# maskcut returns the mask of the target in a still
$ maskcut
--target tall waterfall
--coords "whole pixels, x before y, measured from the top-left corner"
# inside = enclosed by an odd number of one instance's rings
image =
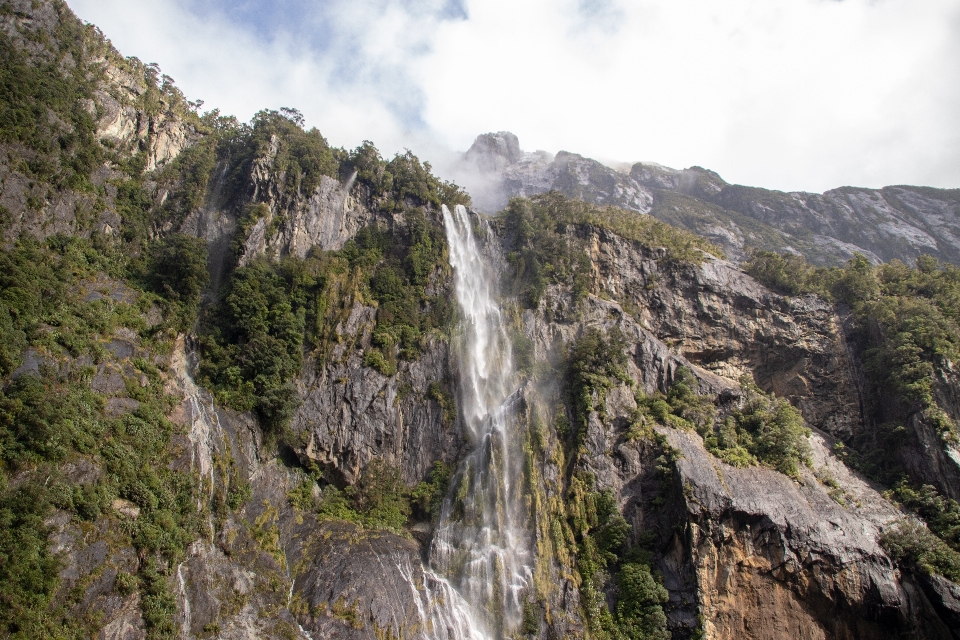
[[[454,474],[430,551],[430,563],[436,572],[446,577],[470,606],[477,629],[484,637],[501,638],[516,630],[521,620],[524,591],[531,581],[531,554],[526,503],[522,494],[523,454],[519,435],[511,424],[511,402],[514,380],[510,343],[496,296],[495,275],[489,262],[480,252],[466,209],[458,204],[452,214],[446,206],[442,208],[461,319],[457,350],[460,370],[461,404],[471,449]]]

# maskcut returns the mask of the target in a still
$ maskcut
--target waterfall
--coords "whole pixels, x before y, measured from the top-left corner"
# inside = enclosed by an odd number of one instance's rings
[[[462,414],[466,424],[470,450],[452,478],[430,550],[430,564],[437,573],[445,577],[469,604],[475,626],[486,637],[500,638],[508,635],[520,625],[524,593],[531,581],[530,535],[527,529],[528,516],[522,491],[522,443],[512,424],[511,400],[514,381],[510,344],[497,299],[494,273],[474,238],[471,221],[464,206],[457,205],[452,213],[445,205],[442,209],[461,316],[457,347],[460,372]]]

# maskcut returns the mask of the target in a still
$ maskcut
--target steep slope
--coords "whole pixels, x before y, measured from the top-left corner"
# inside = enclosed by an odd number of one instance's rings
[[[951,190],[893,185],[879,190],[845,187],[818,194],[798,192],[788,193],[728,184],[713,172],[696,166],[679,171],[656,165],[636,163],[628,172],[614,170],[594,160],[563,151],[554,156],[545,152],[523,153],[515,136],[507,131],[480,135],[452,173],[476,195],[479,208],[490,213],[500,210],[511,196],[529,196],[553,190],[591,203],[617,206],[644,213],[711,239],[736,261],[742,261],[754,249],[799,253],[815,264],[839,264],[858,252],[879,263],[896,259],[909,263],[923,253],[955,264],[960,263],[960,192]]]
[[[354,150],[334,149],[293,110],[260,112],[248,125],[215,113],[201,117],[151,68],[121,59],[92,27],[82,27],[61,2],[4,3],[5,51],[38,74],[38,87],[61,83],[71,92],[68,102],[39,101],[53,127],[29,137],[5,128],[10,181],[0,275],[0,519],[0,634],[6,637],[463,638],[476,634],[453,571],[427,561],[437,531],[486,521],[468,496],[484,483],[456,470],[478,449],[464,398],[463,314],[457,300],[442,207],[469,204],[465,192],[437,178],[410,152],[385,161],[369,142]],[[485,263],[501,282],[484,282],[511,346],[501,429],[511,429],[519,474],[510,508],[531,551],[510,594],[497,592],[497,562],[478,591],[490,602],[517,602],[510,616],[493,604],[485,611],[493,637],[946,638],[958,636],[960,562],[954,429],[960,410],[951,361],[957,270],[927,260],[914,269],[854,263],[829,274],[842,296],[777,293],[724,259],[712,243],[635,211],[657,205],[655,184],[687,175],[668,172],[628,176],[571,156],[552,161],[551,181],[625,209],[590,206],[552,193],[515,201],[496,220],[469,213]],[[892,304],[909,295],[928,301],[904,311],[939,323],[916,354],[889,312],[863,322],[860,304]],[[487,138],[493,171],[512,170],[522,186],[545,174],[506,136]],[[657,186],[702,204],[732,188],[698,171],[710,184]],[[908,479],[882,486],[869,457],[885,446]],[[871,388],[878,375],[904,372],[902,364],[917,364],[899,386]],[[903,361],[875,359],[885,344]],[[903,394],[928,388],[922,404]],[[7,93],[2,108],[25,104]],[[42,200],[31,210],[24,189]]]

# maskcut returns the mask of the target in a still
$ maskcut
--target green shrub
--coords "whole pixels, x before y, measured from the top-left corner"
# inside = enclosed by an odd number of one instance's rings
[[[14,381],[0,397],[0,438],[3,460],[15,467],[46,461],[61,462],[70,451],[95,453],[99,439],[107,430],[99,412],[104,400],[84,385],[65,385],[54,380],[25,375]]]
[[[398,469],[389,466],[378,459],[373,459],[368,465],[355,484],[341,490],[332,485],[328,485],[322,490],[320,499],[314,507],[319,517],[324,518],[345,520],[372,529],[386,529],[401,534],[411,513],[410,498],[410,491],[403,483]],[[304,503],[302,495],[307,489],[302,489],[292,498]]]
[[[436,519],[439,515],[452,473],[451,469],[440,460],[434,462],[428,481],[421,481],[411,492],[411,503],[419,517],[423,519],[430,518]]]
[[[207,268],[207,242],[203,239],[181,234],[173,234],[153,243],[150,248],[150,257],[147,275],[151,288],[166,299],[171,308],[168,313],[174,320],[176,329],[183,331],[191,330],[200,306],[200,294],[209,282],[209,274]]]
[[[571,480],[568,513],[571,528],[577,541],[577,569],[581,578],[581,600],[588,626],[595,637],[613,640],[655,639],[662,640],[669,638],[663,606],[668,599],[666,590],[653,576],[645,558],[649,555],[638,547],[629,547],[627,543],[631,528],[620,513],[613,492],[609,489],[599,492],[593,490],[593,477],[577,474]],[[615,574],[616,603],[612,612],[608,606],[603,589],[611,571]]]
[[[613,384],[613,380],[629,381],[625,370],[627,360],[624,337],[618,329],[611,330],[606,338],[599,329],[590,328],[572,345],[565,376],[566,393],[574,421],[577,444],[581,441],[585,434],[590,413],[596,410],[603,411],[606,393]]]
[[[254,410],[267,431],[276,433],[288,422],[299,398],[291,379],[299,373],[302,365],[306,312],[288,272],[264,259],[234,270],[222,302],[210,312],[200,343],[203,357],[199,371],[202,382],[216,391],[220,400],[239,410]]]
[[[364,360],[364,365],[373,368],[383,375],[388,376],[393,376],[396,372],[396,365],[387,359],[379,349],[372,349],[366,352]]]
[[[65,52],[54,52],[47,61],[37,57],[29,59],[13,43],[7,35],[0,36],[0,138],[5,143],[21,144],[38,153],[36,158],[26,163],[30,174],[57,187],[89,188],[89,175],[103,160],[103,150],[95,138],[96,126],[93,116],[84,107],[84,101],[92,98],[97,78],[83,44],[86,35],[82,27],[72,36],[75,40],[71,52],[76,66],[68,70],[58,64]],[[74,21],[66,20],[61,29],[78,28]]]
[[[742,403],[720,422],[716,422],[716,409],[712,397],[699,395],[696,391],[697,380],[689,369],[679,368],[674,381],[666,394],[658,393],[651,396],[637,395],[638,410],[629,433],[636,437],[648,432],[651,421],[673,427],[696,430],[701,435],[708,450],[723,461],[734,466],[743,467],[761,463],[792,477],[798,477],[800,465],[809,465],[811,453],[807,439],[809,432],[799,411],[785,400],[764,393],[748,378],[741,379],[743,398]]]
[[[25,637],[88,636],[84,621],[68,616],[64,607],[74,606],[71,593],[53,603],[51,594],[58,584],[58,562],[46,549],[48,530],[43,523],[54,507],[91,522],[110,512],[110,503],[119,496],[132,501],[142,510],[138,519],[120,532],[131,534],[130,543],[144,557],[158,553],[164,567],[174,566],[188,542],[199,536],[195,478],[169,469],[170,439],[175,427],[164,417],[176,402],[163,391],[164,380],[149,356],[135,358],[132,363],[145,375],[145,388],[136,376],[127,381],[127,394],[141,403],[135,412],[116,418],[104,414],[104,398],[89,388],[93,367],[62,366],[69,356],[107,357],[101,343],[112,336],[119,326],[145,332],[146,325],[139,312],[154,299],[138,289],[136,279],[125,282],[134,304],[120,303],[103,294],[96,300],[85,300],[87,283],[106,274],[123,279],[127,263],[123,258],[82,239],[54,236],[44,245],[25,238],[8,250],[0,251],[0,300],[6,306],[8,323],[0,329],[14,338],[7,368],[19,361],[21,348],[31,346],[52,364],[41,367],[40,375],[24,375],[0,388],[0,544],[0,598],[5,598],[0,617],[0,634],[18,633]],[[152,637],[162,636],[170,618],[161,605],[170,601],[164,577],[150,583],[151,593],[143,593],[144,612]],[[104,472],[96,482],[77,486],[61,475],[60,463],[85,458]],[[140,348],[170,348],[156,336],[144,336]],[[8,489],[7,476],[16,471],[21,477],[15,490]]]
[[[444,424],[448,426],[453,424],[457,416],[457,410],[455,402],[451,393],[440,383],[436,382],[432,382],[428,389],[428,396],[436,402],[443,412],[443,416]]]
[[[630,640],[668,640],[672,636],[667,630],[667,619],[663,609],[668,600],[668,594],[665,588],[655,580],[648,565],[629,562],[623,564],[618,575],[617,623],[621,637]]]
[[[783,399],[764,394],[749,380],[740,381],[745,395],[742,407],[735,410],[731,416],[736,432],[736,444],[732,444],[733,432],[728,424],[717,440],[717,448],[722,450],[721,437],[734,450],[737,457],[744,455],[735,449],[739,445],[762,463],[792,477],[798,477],[800,465],[811,465],[811,454],[808,440],[809,432],[799,411]]]
[[[896,528],[885,532],[880,539],[880,543],[891,557],[903,562],[913,565],[926,574],[939,574],[954,582],[960,582],[960,553],[952,548],[921,524],[903,519]]]
[[[5,636],[19,634],[23,637],[49,637],[53,630],[48,625],[54,621],[47,611],[57,587],[59,566],[58,560],[48,549],[48,527],[43,523],[52,508],[42,485],[29,483],[11,491],[4,490],[0,497],[0,566],[0,631]]]
[[[916,513],[927,522],[930,530],[954,549],[960,551],[960,504],[955,500],[941,496],[934,486],[924,485],[918,488],[913,487],[904,478],[891,493],[903,505]]]

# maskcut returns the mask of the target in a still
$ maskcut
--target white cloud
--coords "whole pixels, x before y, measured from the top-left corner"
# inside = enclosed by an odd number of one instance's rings
[[[423,155],[439,154],[438,145],[464,150],[478,133],[508,129],[517,134],[524,149],[568,150],[604,159],[651,160],[678,167],[696,164],[712,168],[729,180],[771,188],[821,190],[845,184],[869,186],[902,183],[960,187],[960,75],[960,3],[956,0],[779,0],[770,3],[751,0],[473,0],[465,4],[468,20],[442,18],[446,2],[412,3],[396,0],[336,1],[321,3],[297,25],[266,36],[252,22],[240,23],[207,8],[202,12],[188,0],[71,0],[71,7],[82,17],[99,25],[124,53],[160,63],[188,95],[246,119],[262,107],[295,106],[335,144],[351,146],[369,138],[388,153],[407,145]],[[302,34],[313,27],[325,34],[322,46]]]

